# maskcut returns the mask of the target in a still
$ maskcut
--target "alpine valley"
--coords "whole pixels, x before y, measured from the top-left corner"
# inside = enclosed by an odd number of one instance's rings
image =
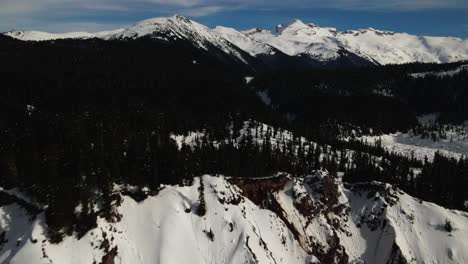
[[[341,31],[295,20],[270,30],[258,28],[244,31],[219,26],[212,29],[177,14],[173,17],[147,19],[127,28],[95,33],[75,32],[58,34],[35,31],[11,31],[0,34],[0,65],[2,81],[0,92],[0,263],[101,263],[105,264],[128,263],[213,263],[304,264],[321,263],[390,264],[405,263],[468,263],[468,40],[450,37],[428,37],[371,29]]]

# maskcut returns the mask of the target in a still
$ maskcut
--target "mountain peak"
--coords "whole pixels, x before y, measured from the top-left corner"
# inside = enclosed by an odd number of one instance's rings
[[[172,18],[178,21],[180,21],[186,23],[192,23],[192,20],[189,19],[181,15],[177,14],[172,17]]]
[[[194,22],[180,15],[177,14],[169,17],[159,17],[149,18],[138,22],[133,26],[144,25],[153,25],[160,24],[175,23],[179,23],[179,22],[187,24],[192,24],[190,23]]]
[[[195,35],[200,34],[209,34],[209,29],[206,27],[180,15],[176,14],[176,15],[169,17],[161,17],[151,18],[143,20],[124,30],[121,34],[117,34],[114,38],[135,38],[145,36],[166,35],[162,38],[166,39],[171,38],[184,38]]]
[[[287,24],[289,28],[289,26],[297,25],[301,26],[306,25],[299,19],[294,19],[292,20]]]
[[[308,26],[302,22],[302,21],[298,19],[295,19],[285,24],[279,24],[276,28],[276,32],[280,34],[281,33],[287,29],[298,29],[303,28]]]

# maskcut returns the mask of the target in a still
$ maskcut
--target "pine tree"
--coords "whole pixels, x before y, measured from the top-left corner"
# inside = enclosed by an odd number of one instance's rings
[[[199,205],[197,209],[197,215],[202,216],[204,216],[206,213],[206,205],[204,195],[204,188],[203,177],[200,177],[200,185],[198,189],[199,193]]]

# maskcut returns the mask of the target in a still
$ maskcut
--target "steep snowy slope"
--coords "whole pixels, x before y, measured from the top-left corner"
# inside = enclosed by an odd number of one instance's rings
[[[148,36],[168,41],[179,39],[187,40],[193,43],[200,48],[207,50],[209,49],[210,45],[220,49],[226,53],[234,56],[245,62],[246,61],[238,48],[232,44],[216,32],[205,26],[181,16],[177,15],[176,16],[165,18],[155,18],[142,21],[133,26],[122,31],[116,34],[111,38],[115,39],[138,38]]]
[[[444,37],[436,37],[416,36],[403,33],[397,33],[372,29],[365,30],[359,30],[340,32],[337,36],[337,40],[345,47],[351,51],[366,58],[372,59],[381,64],[397,64],[413,62],[427,62],[444,63],[464,60],[468,60],[468,40],[463,40],[458,38]]]
[[[192,186],[180,187],[166,186],[159,194],[137,202],[123,192],[124,186],[116,188],[117,195],[115,207],[118,216],[112,222],[102,217],[98,218],[98,225],[79,240],[74,235],[66,237],[60,244],[52,244],[45,235],[43,213],[28,214],[23,203],[3,201],[0,210],[0,263],[233,263],[328,263],[464,263],[468,245],[468,214],[460,212],[447,210],[436,205],[419,201],[388,185],[378,183],[345,185],[337,178],[333,178],[320,171],[308,178],[294,178],[286,176],[253,180],[206,176],[196,178]],[[204,186],[203,195],[206,201],[206,215],[200,216],[196,213],[199,206],[200,184]],[[450,233],[445,230],[445,222],[449,220],[453,228]]]
[[[2,232],[6,231],[5,238],[9,241],[2,245],[0,256],[0,263],[93,263],[93,261],[100,263],[106,253],[116,249],[115,263],[251,263],[255,261],[262,263],[303,263],[307,256],[285,225],[270,211],[261,209],[256,205],[239,195],[239,190],[222,178],[204,177],[204,181],[207,212],[202,218],[195,213],[199,203],[198,179],[192,187],[172,187],[168,186],[155,197],[151,197],[139,203],[127,196],[122,196],[123,200],[116,210],[123,216],[117,223],[110,223],[101,218],[98,222],[98,227],[91,231],[79,240],[73,237],[66,238],[62,243],[55,245],[45,242],[42,213],[30,223],[22,209],[16,205],[7,205],[0,209]]]
[[[251,38],[243,33],[231,28],[219,26],[213,30],[223,36],[227,40],[243,50],[249,53],[250,55],[255,56],[262,54],[271,55],[275,55],[276,51],[272,47],[267,44],[258,41]]]
[[[338,52],[341,48],[338,44],[335,38],[336,30],[332,28],[322,28],[312,25],[307,25],[298,19],[285,26],[280,28],[278,32],[264,31],[247,31],[246,33],[251,37],[257,41],[267,43],[290,56],[295,56],[301,54],[306,54],[315,59],[322,61],[337,59],[339,55]]]

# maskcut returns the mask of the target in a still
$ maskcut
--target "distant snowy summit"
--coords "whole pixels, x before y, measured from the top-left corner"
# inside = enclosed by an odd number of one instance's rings
[[[306,58],[320,62],[335,61],[347,53],[374,64],[398,64],[415,62],[436,63],[444,63],[468,60],[468,40],[450,37],[439,37],[417,36],[404,33],[398,33],[373,29],[339,31],[335,28],[321,27],[314,24],[306,24],[299,20],[295,20],[289,23],[278,25],[275,30],[267,30],[259,28],[243,31],[219,26],[212,29],[181,16],[176,15],[171,17],[147,19],[128,28],[94,33],[82,32],[76,32],[57,34],[35,31],[11,31],[3,34],[14,38],[26,41],[36,41],[77,38],[81,39],[98,38],[107,40],[116,39],[133,39],[143,37],[154,37],[168,42],[178,39],[190,41],[199,48],[206,49],[210,46],[214,46],[246,63],[249,55],[255,58],[269,56],[285,56]]]
[[[299,20],[295,20],[288,24],[278,26],[276,31],[263,30],[259,29],[242,32],[254,40],[271,46],[290,56],[308,55],[321,60],[329,60],[338,58],[341,50],[352,53],[378,64],[397,64],[415,62],[426,62],[445,63],[468,59],[468,40],[449,37],[432,37],[416,36],[403,33],[397,33],[372,29],[340,31],[334,28],[320,27],[314,24],[305,24]]]
[[[10,31],[2,34],[21,40],[26,41],[42,41],[62,39],[85,39],[94,38],[109,39],[116,35],[125,29],[116,29],[118,30],[96,32],[92,33],[86,32],[80,32],[58,33],[51,33],[39,31]]]

